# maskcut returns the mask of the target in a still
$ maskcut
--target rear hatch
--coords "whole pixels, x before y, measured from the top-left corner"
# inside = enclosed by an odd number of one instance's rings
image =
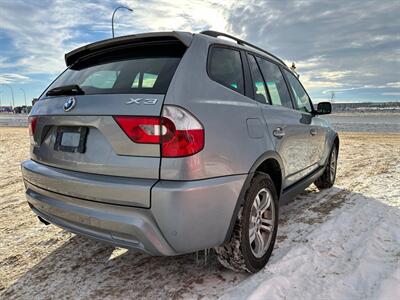
[[[153,179],[155,183],[159,177],[160,155],[160,144],[134,143],[117,121],[118,117],[129,116],[160,117],[166,92],[181,59],[186,49],[186,45],[174,37],[163,37],[165,38],[135,39],[129,40],[129,43],[109,43],[104,47],[98,47],[94,49],[82,48],[81,52],[74,50],[72,56],[66,56],[66,60],[70,65],[67,70],[56,79],[43,94],[34,106],[30,115],[30,121],[33,133],[31,159],[42,164],[62,169],[98,175],[115,176],[143,179]],[[148,207],[150,203],[150,187],[148,199],[142,206]]]

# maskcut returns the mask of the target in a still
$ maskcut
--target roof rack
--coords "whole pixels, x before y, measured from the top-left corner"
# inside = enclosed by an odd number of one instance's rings
[[[248,46],[258,50],[269,55],[270,56],[274,58],[286,66],[286,65],[283,60],[282,60],[276,56],[252,44],[240,39],[228,34],[216,31],[207,30],[205,31],[200,32],[200,34],[208,35],[209,36],[216,37],[216,38],[221,36],[229,38],[236,41],[237,43],[238,44],[244,46]]]

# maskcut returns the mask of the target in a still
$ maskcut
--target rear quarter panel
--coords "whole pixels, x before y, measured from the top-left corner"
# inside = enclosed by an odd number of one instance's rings
[[[273,149],[272,145],[267,142],[267,131],[263,124],[261,112],[258,103],[247,97],[233,91],[210,79],[207,73],[207,58],[210,41],[196,34],[190,47],[186,52],[178,68],[165,98],[164,104],[181,106],[191,112],[203,124],[205,131],[205,146],[203,150],[195,155],[183,158],[163,158],[161,164],[161,179],[172,180],[191,180],[230,175],[244,174],[248,173],[257,158],[267,151]],[[254,131],[262,134],[254,135]],[[250,131],[247,124],[251,124]]]

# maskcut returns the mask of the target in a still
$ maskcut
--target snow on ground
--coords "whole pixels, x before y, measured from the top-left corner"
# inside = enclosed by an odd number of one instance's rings
[[[294,203],[282,209],[279,236],[278,250],[263,271],[229,291],[223,299],[239,299],[247,297],[251,299],[332,299],[400,299],[400,137],[357,134],[342,135],[342,151],[340,155],[339,176],[336,186],[330,190],[321,192],[309,187],[306,193],[298,197]]]
[[[113,247],[71,234],[53,226],[45,226],[38,222],[27,206],[24,198],[19,166],[20,161],[28,156],[28,142],[26,129],[10,128],[0,128],[0,298],[61,298],[93,299],[148,298],[154,299],[181,298],[267,299],[400,299],[400,135],[389,134],[341,133],[341,146],[337,184],[330,190],[318,191],[313,185],[288,205],[281,208],[278,240],[273,255],[265,269],[255,275],[239,274],[223,269],[212,254],[207,265],[196,265],[194,254],[176,257],[152,257],[135,252]]]

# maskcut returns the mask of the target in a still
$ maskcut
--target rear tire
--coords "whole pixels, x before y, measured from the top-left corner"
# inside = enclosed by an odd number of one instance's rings
[[[268,174],[260,173],[256,173],[251,182],[245,194],[243,205],[239,212],[238,217],[230,241],[224,245],[214,248],[219,261],[223,266],[235,271],[245,271],[255,273],[264,267],[268,261],[272,253],[276,237],[278,225],[278,198],[274,183]]]
[[[329,156],[329,160],[324,172],[314,183],[319,189],[322,189],[331,188],[334,184],[336,177],[337,164],[338,148],[336,144],[334,144],[332,148]]]

